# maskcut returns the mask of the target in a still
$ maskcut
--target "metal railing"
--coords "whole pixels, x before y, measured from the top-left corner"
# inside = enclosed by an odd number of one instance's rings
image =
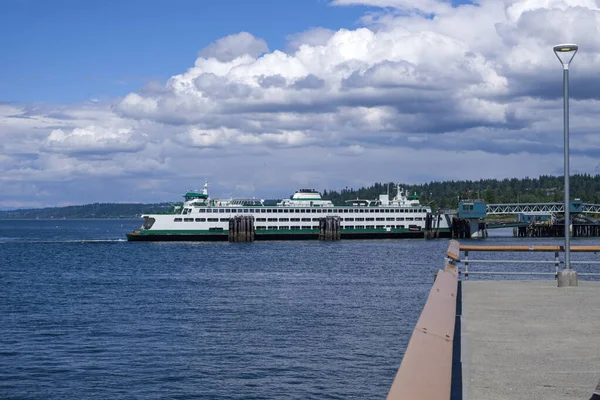
[[[447,252],[447,256],[455,262],[463,264],[463,269],[458,273],[463,275],[464,279],[468,279],[469,275],[537,275],[558,277],[559,268],[561,264],[564,264],[564,260],[560,260],[559,253],[564,251],[564,246],[522,246],[511,246],[463,245],[456,241],[451,241],[454,251],[451,257]],[[469,258],[469,252],[536,252],[554,253],[554,258],[551,260],[510,260],[502,259],[498,260],[482,259],[473,259]],[[473,264],[533,264],[554,265],[554,272],[524,271],[470,271],[469,268]],[[571,246],[569,250],[573,253],[579,253],[600,252],[600,246]],[[571,261],[571,264],[600,264],[600,261],[588,260],[590,261]],[[592,273],[578,272],[578,276],[600,276],[600,273]],[[464,252],[464,258],[460,257],[460,252]]]
[[[507,204],[486,204],[487,215],[491,215],[513,214],[524,213],[564,213],[564,203],[509,203]],[[596,214],[600,213],[600,205],[596,204],[591,204],[583,203],[581,212]]]

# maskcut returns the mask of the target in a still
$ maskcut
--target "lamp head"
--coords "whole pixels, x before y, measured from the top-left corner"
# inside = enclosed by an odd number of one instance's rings
[[[575,55],[578,50],[578,45],[574,44],[560,44],[553,47],[553,50],[559,60],[565,69],[568,69],[568,67]]]

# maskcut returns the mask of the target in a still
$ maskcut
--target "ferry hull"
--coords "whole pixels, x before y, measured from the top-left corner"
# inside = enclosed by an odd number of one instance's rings
[[[128,241],[158,242],[165,241],[173,242],[174,241],[200,242],[221,241],[228,241],[228,236],[227,232],[208,234],[168,234],[162,233],[158,234],[141,234],[133,232],[126,235]],[[424,232],[404,231],[406,232],[366,232],[341,232],[341,239],[347,240],[376,239],[420,239],[424,238]],[[267,233],[261,232],[255,232],[255,241],[288,240],[318,240],[319,236],[318,233],[296,233],[284,232],[280,233],[274,232]],[[439,238],[447,238],[451,237],[451,232],[440,231]]]

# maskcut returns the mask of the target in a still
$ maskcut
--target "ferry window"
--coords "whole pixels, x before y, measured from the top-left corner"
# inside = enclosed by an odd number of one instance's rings
[[[382,229],[385,227],[382,225],[378,225],[377,224],[376,229]]]
[[[317,209],[317,211],[316,209],[317,213],[321,213],[325,210]]]
[[[252,210],[248,209],[243,209],[244,214],[245,213],[248,213]]]
[[[300,218],[290,218],[290,221],[293,222],[299,222],[300,220]]]
[[[393,221],[396,219],[392,217],[391,218],[389,217],[385,219],[387,220],[385,221]]]
[[[219,209],[218,211],[219,213],[223,213],[226,211],[223,209]]]
[[[399,217],[395,219],[397,220],[395,221],[404,221],[404,217]]]
[[[368,225],[364,228],[369,229],[374,229],[374,226],[372,225]]]
[[[265,226],[256,226],[256,230],[264,230],[265,228]]]
[[[315,222],[313,221],[318,221],[321,219],[317,218],[313,218],[312,221]]]
[[[207,214],[208,213],[212,213],[212,209],[206,209]]]
[[[277,222],[277,218],[268,218],[268,222]]]
[[[208,229],[211,231],[221,231],[224,229],[221,227],[212,227]]]
[[[344,221],[353,221],[356,219],[352,218],[344,218]]]
[[[405,225],[399,225],[400,228],[405,228]]]
[[[407,217],[406,220],[408,221],[412,221],[415,219],[411,217]]]
[[[306,210],[302,209],[301,208],[300,213],[305,213],[305,211]]]
[[[281,226],[280,225],[279,230],[289,230],[289,226]]]
[[[374,218],[366,218],[366,221],[374,221]]]
[[[206,222],[206,218],[196,218],[195,221],[198,222]]]
[[[194,222],[194,219],[192,218],[184,218],[184,222]]]
[[[259,222],[266,222],[266,218],[257,218],[256,221]]]
[[[208,218],[207,221],[210,222],[218,222],[218,219],[216,218]]]
[[[311,226],[302,226],[302,229],[310,230],[311,228]]]
[[[199,209],[198,212],[204,212],[207,210],[205,209]]]
[[[271,230],[276,230],[278,229],[277,226],[268,226],[268,229]]]
[[[176,218],[175,217],[174,222],[182,222],[182,218]]]
[[[369,211],[370,213],[374,213],[376,211],[374,209],[370,209]]]
[[[298,230],[301,228],[298,226],[291,226],[291,230]]]
[[[278,209],[277,212],[279,213],[283,213],[284,211],[283,209]],[[288,210],[285,210],[285,212],[286,211]]]
[[[343,211],[344,213],[348,213],[350,211],[348,209],[344,209]]]
[[[220,222],[228,222],[229,220],[229,218],[220,218]]]
[[[362,218],[355,218],[355,221],[363,221],[366,219]]]
[[[188,213],[187,209],[184,209],[182,213],[182,214],[186,215]]]
[[[317,212],[316,209],[312,209],[312,213],[316,213]]]
[[[283,212],[285,213],[289,213],[289,210],[288,209],[284,209]]]
[[[417,217],[416,216],[415,221],[421,221],[424,219],[420,217]]]
[[[385,218],[379,217],[375,219],[377,220],[375,221],[385,221]]]
[[[312,220],[309,218],[302,218],[301,220],[304,222],[309,222]]]
[[[319,226],[313,226],[312,229],[319,229]]]

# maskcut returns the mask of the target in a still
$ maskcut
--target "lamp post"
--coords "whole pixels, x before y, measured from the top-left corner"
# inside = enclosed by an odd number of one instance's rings
[[[564,211],[565,219],[564,223],[565,251],[565,269],[562,273],[567,273],[567,281],[565,285],[561,285],[561,278],[560,274],[558,286],[577,286],[577,277],[575,272],[571,270],[570,257],[570,227],[571,223],[570,212],[569,164],[569,95],[568,91],[569,87],[569,66],[575,55],[579,47],[574,44],[560,44],[553,47],[554,52],[563,67],[563,87],[564,121]],[[574,285],[570,277],[574,274]]]

